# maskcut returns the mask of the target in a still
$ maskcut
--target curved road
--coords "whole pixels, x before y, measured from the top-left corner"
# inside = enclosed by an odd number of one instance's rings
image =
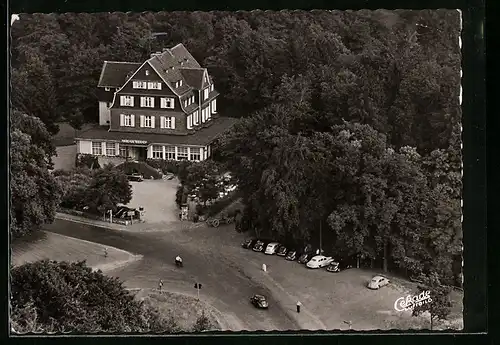
[[[111,274],[120,278],[124,281],[126,286],[134,288],[150,288],[157,287],[159,279],[163,279],[166,290],[173,286],[174,290],[195,294],[194,282],[202,283],[201,295],[203,300],[207,301],[224,314],[226,323],[231,326],[231,330],[238,328],[251,331],[264,330],[295,330],[300,328],[287,314],[272,297],[269,291],[253,282],[223,257],[223,246],[209,256],[205,255],[190,243],[184,242],[176,235],[176,231],[169,232],[161,238],[144,233],[123,232],[57,219],[53,223],[44,227],[48,231],[125,250],[134,254],[142,255],[143,259],[124,268],[115,270]],[[249,303],[249,297],[257,292],[267,295],[271,306],[268,310],[258,310]],[[174,259],[176,255],[181,255],[185,264],[184,268],[179,269],[174,266]]]

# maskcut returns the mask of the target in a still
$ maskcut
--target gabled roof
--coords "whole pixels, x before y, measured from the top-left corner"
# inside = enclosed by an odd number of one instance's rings
[[[124,62],[108,61],[104,61],[103,67],[101,73],[98,85],[98,87],[111,87],[115,88],[122,87],[128,77],[140,67],[141,63]]]

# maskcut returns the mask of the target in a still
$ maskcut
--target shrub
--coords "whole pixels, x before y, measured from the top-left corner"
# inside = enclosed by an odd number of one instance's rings
[[[196,162],[186,161],[187,160],[180,161],[170,160],[148,159],[146,161],[147,164],[156,169],[160,169],[163,174],[172,173],[180,178],[181,176],[185,177],[186,169],[193,164],[196,164]]]
[[[11,298],[12,326],[16,332],[20,333],[37,331],[72,332],[152,332],[173,331],[173,325],[171,321],[162,317],[157,310],[138,301],[124,288],[123,283],[116,278],[106,276],[100,271],[93,271],[83,262],[73,263],[44,260],[12,268],[11,273]]]
[[[90,154],[78,154],[76,157],[75,165],[77,168],[84,167],[92,169],[99,169],[100,167],[98,160],[98,157],[94,156]]]
[[[208,207],[208,216],[214,216],[218,214],[229,206],[240,197],[240,193],[236,192],[234,192],[216,201]]]

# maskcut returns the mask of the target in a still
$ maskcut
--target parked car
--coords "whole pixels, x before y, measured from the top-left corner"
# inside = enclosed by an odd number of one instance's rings
[[[175,175],[171,173],[167,173],[165,176],[165,179],[168,180],[172,180],[175,176]]]
[[[286,256],[288,251],[286,247],[284,245],[280,245],[276,253],[279,256]]]
[[[253,250],[257,252],[261,252],[265,251],[266,248],[268,244],[272,242],[271,240],[259,239],[255,244],[253,248]]]
[[[334,260],[333,258],[329,256],[319,255],[315,255],[307,262],[306,266],[309,268],[319,268],[324,267],[330,265]]]
[[[142,182],[144,179],[142,175],[137,173],[133,173],[129,175],[127,175],[128,180],[131,181],[138,182]]]
[[[268,307],[268,302],[265,296],[257,294],[250,298],[250,302],[256,307],[262,309],[267,309]]]
[[[272,242],[268,244],[267,245],[264,253],[268,255],[272,255],[276,253],[280,245],[280,244],[276,242]]]
[[[243,248],[248,249],[253,248],[255,245],[257,241],[257,239],[246,239],[241,245]]]
[[[285,257],[285,259],[289,261],[293,261],[298,260],[296,259],[302,255],[296,250],[294,249],[290,250],[289,250]]]
[[[301,255],[300,256],[298,260],[298,263],[302,264],[306,264],[314,255],[313,253],[304,253]]]
[[[341,261],[334,261],[327,266],[326,270],[329,272],[331,272],[336,273],[346,269],[352,268],[352,265],[345,263],[347,262]]]
[[[386,277],[380,276],[374,276],[369,282],[367,286],[370,289],[378,290],[380,288],[389,284],[391,282]]]

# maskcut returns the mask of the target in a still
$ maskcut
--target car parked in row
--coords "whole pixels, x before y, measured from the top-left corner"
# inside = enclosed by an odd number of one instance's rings
[[[266,248],[264,252],[265,254],[270,255],[276,254],[277,251],[280,245],[280,244],[276,242],[272,242],[268,244],[267,244]]]
[[[337,273],[346,269],[352,268],[352,265],[345,263],[347,262],[341,261],[334,261],[328,266],[327,266],[326,270],[329,272]]]
[[[285,245],[280,245],[276,253],[279,256],[286,256],[288,251],[287,247],[283,246]]]
[[[302,264],[306,264],[314,255],[313,253],[304,253],[297,259],[298,263]]]
[[[325,267],[329,265],[334,261],[333,257],[321,255],[315,255],[306,263],[306,267],[311,268],[315,268],[313,269]]]
[[[294,249],[290,249],[292,250],[289,250],[285,257],[285,260],[292,261],[294,261],[298,259],[301,255],[301,253]]]
[[[242,247],[246,249],[250,249],[253,248],[258,240],[256,239],[246,239],[241,245]]]
[[[253,248],[252,247],[253,251],[260,252],[264,252],[269,244],[273,242],[275,242],[274,241],[267,239],[258,239]]]

